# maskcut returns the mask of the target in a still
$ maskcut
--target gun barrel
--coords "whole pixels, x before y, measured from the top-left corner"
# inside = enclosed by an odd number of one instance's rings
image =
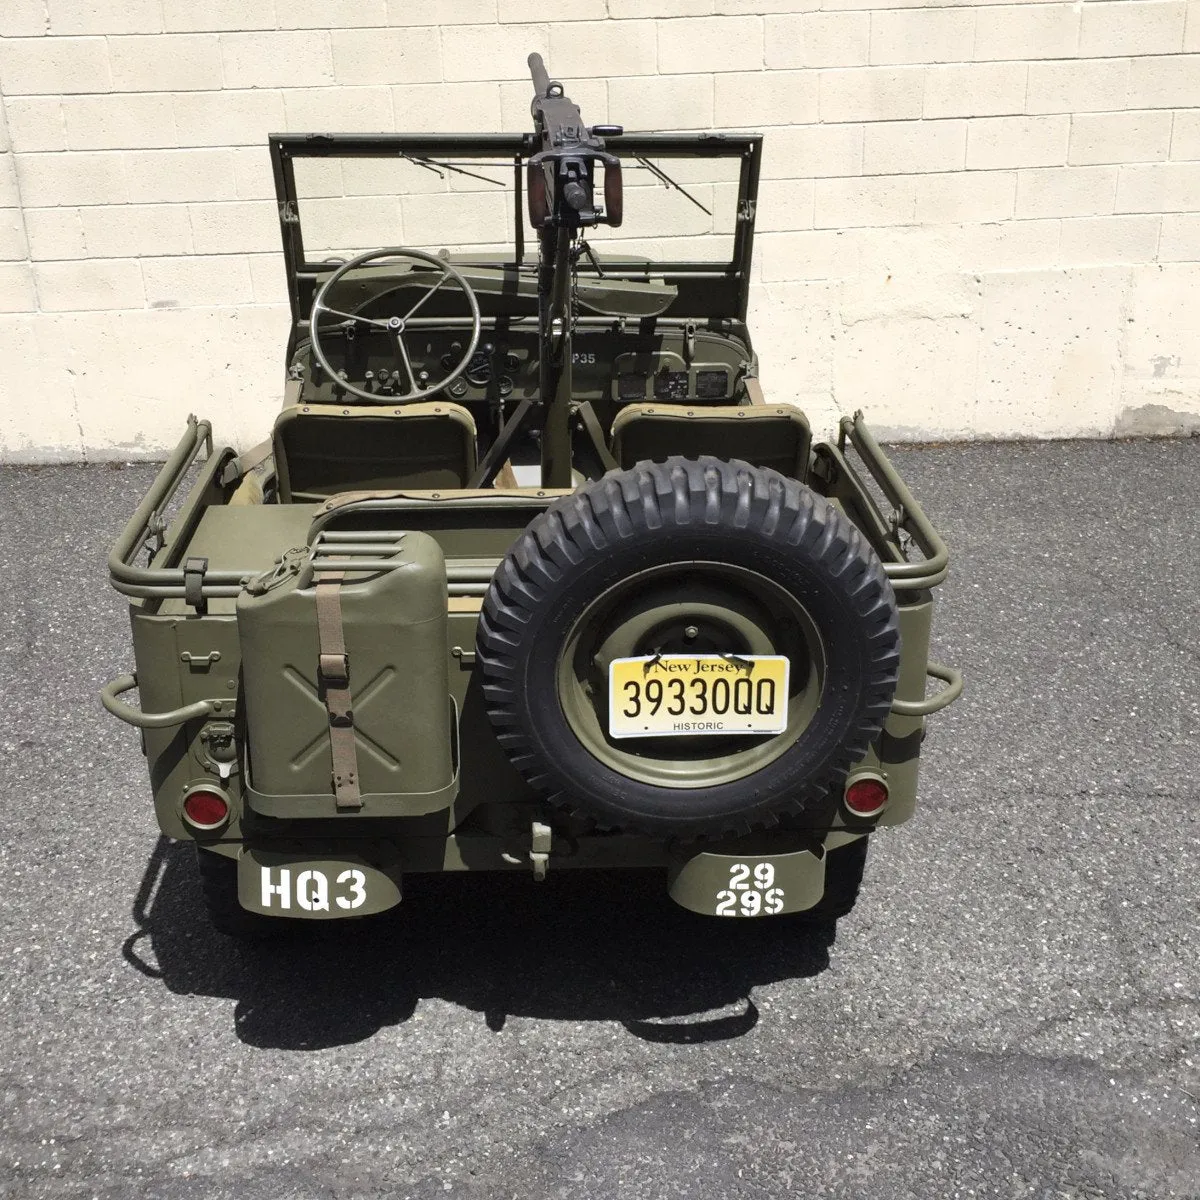
[[[549,91],[550,83],[550,78],[542,57],[539,53],[534,52],[529,55],[528,60],[536,95],[540,98],[546,97]]]

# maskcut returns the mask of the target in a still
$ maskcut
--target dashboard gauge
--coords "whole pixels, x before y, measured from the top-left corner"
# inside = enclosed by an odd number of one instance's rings
[[[521,359],[515,354],[510,352],[505,355],[504,363],[507,370],[511,372],[516,372],[520,370],[521,364]]]
[[[500,375],[497,381],[498,392],[501,397],[507,397],[512,393],[514,386],[513,380],[507,375]]]
[[[468,385],[465,379],[460,377],[453,382],[447,390],[452,397],[459,398],[465,396],[468,391]]]
[[[489,356],[481,351],[474,354],[464,375],[467,381],[477,387],[485,387],[490,381],[492,377],[492,366]]]

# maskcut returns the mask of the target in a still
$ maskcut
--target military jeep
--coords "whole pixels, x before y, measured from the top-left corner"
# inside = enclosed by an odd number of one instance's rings
[[[660,869],[671,898],[699,914],[834,921],[855,903],[870,836],[913,815],[924,719],[960,694],[960,675],[928,661],[933,589],[947,576],[947,548],[858,415],[841,421],[835,443],[815,443],[800,408],[764,393],[746,320],[762,137],[625,132],[618,126],[590,126],[534,55],[533,132],[523,135],[278,135],[270,138],[291,315],[282,404],[267,443],[240,454],[194,417],[116,543],[108,560],[113,586],[129,598],[136,674],[117,676],[101,692],[106,709],[141,731],[161,831],[195,844],[206,907],[221,932],[246,936],[386,910],[400,902],[406,873]],[[355,253],[344,198],[352,182],[385,222],[477,211],[501,215],[498,247],[389,246]],[[700,234],[638,242],[622,224],[666,195],[693,211]],[[391,191],[398,168],[407,169],[422,203]],[[333,230],[305,242],[323,197]],[[300,194],[297,177],[318,179],[317,203]],[[947,685],[927,697],[927,676]],[[119,698],[137,687],[140,708]]]

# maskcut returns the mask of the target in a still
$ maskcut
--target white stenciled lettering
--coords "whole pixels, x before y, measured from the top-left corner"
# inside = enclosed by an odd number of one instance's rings
[[[300,907],[307,911],[329,911],[328,881],[322,872],[309,869],[300,873],[296,880],[296,900]]]
[[[290,908],[291,878],[289,869],[281,868],[279,872],[280,883],[276,884],[272,880],[273,873],[271,867],[263,866],[261,870],[261,906],[265,909],[271,909],[273,896],[279,896],[279,907],[286,910]]]
[[[365,886],[366,878],[363,872],[357,869],[349,869],[341,873],[336,880],[338,884],[349,884],[349,896],[342,895],[336,896],[336,902],[342,909],[355,909],[364,904],[366,900]]]

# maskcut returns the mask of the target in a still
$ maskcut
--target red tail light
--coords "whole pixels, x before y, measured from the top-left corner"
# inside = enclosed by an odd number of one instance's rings
[[[229,815],[229,802],[223,794],[213,789],[197,788],[187,794],[183,802],[183,815],[188,824],[199,830],[212,830],[225,823]]]
[[[847,787],[844,798],[847,809],[858,818],[869,818],[878,815],[888,803],[888,790],[886,785],[880,778],[867,776],[858,778]]]

